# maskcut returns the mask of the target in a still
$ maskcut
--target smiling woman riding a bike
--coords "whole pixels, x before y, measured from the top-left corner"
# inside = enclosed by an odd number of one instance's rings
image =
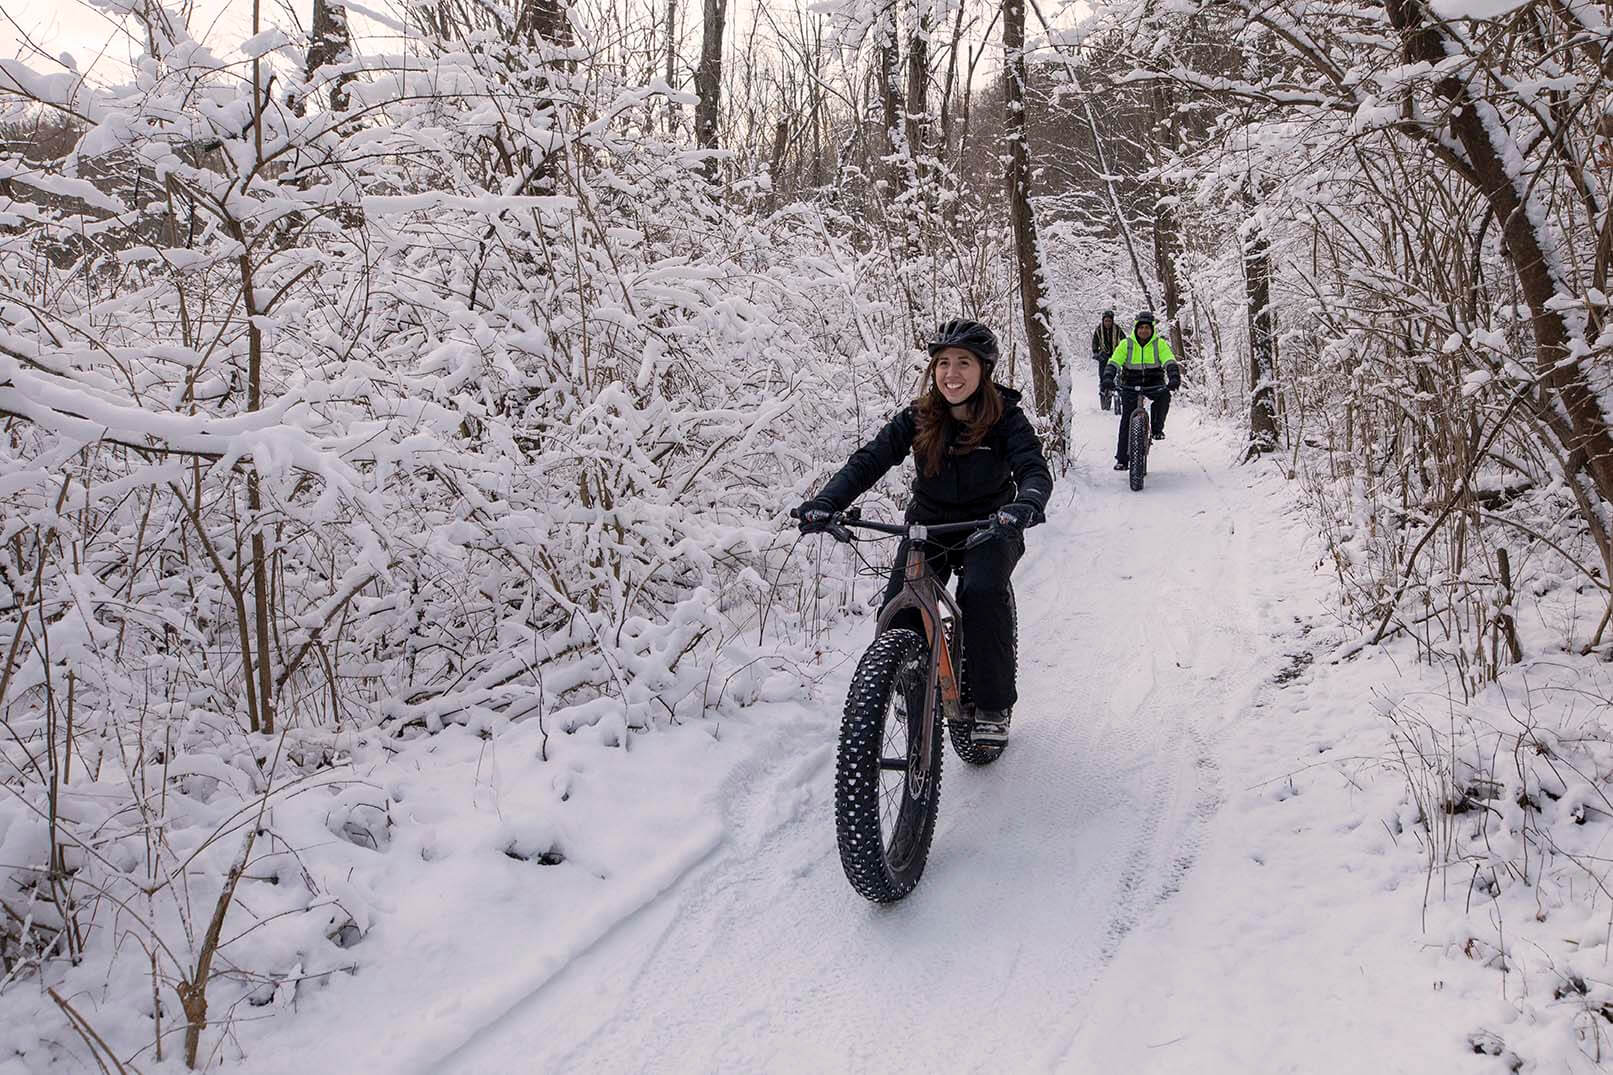
[[[907,523],[944,524],[987,518],[995,520],[993,540],[967,542],[968,534],[927,544],[929,568],[943,583],[953,570],[959,574],[957,601],[962,615],[962,649],[967,687],[974,706],[963,709],[973,743],[1000,748],[1006,740],[1011,710],[1017,698],[1013,602],[1008,578],[1024,551],[1024,527],[1041,522],[1053,482],[1039,439],[1019,405],[1020,393],[991,381],[999,346],[992,330],[976,321],[957,319],[943,323],[927,346],[931,357],[918,399],[891,419],[873,440],[861,447],[817,495],[797,508],[802,533],[827,532],[834,518],[912,452],[917,465]],[[887,604],[903,590],[908,543],[904,540],[885,597]],[[906,622],[923,638],[925,631],[911,609]]]

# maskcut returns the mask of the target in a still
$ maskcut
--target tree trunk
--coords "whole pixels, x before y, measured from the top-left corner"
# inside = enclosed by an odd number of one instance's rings
[[[1179,281],[1176,269],[1176,259],[1180,251],[1174,210],[1161,200],[1155,203],[1154,250],[1157,276],[1162,285],[1165,318],[1168,323],[1169,340],[1178,357],[1186,357],[1179,316],[1181,308]]]
[[[1155,249],[1156,273],[1163,290],[1164,314],[1168,323],[1169,341],[1180,358],[1186,355],[1180,322],[1181,305],[1179,280],[1176,268],[1176,260],[1182,248],[1175,204],[1163,181],[1152,184],[1155,188]],[[1154,82],[1150,95],[1156,124],[1165,130],[1168,144],[1175,145],[1174,103],[1162,83]]]
[[[1272,347],[1275,336],[1270,296],[1271,270],[1269,241],[1259,220],[1251,219],[1243,236],[1243,254],[1246,288],[1250,350],[1250,455],[1274,450],[1278,442]]]
[[[306,58],[305,80],[312,86],[316,74],[322,67],[347,61],[353,57],[352,38],[345,5],[337,0],[314,0],[312,11],[312,34]],[[351,104],[346,88],[355,79],[351,73],[342,73],[330,84],[329,99],[331,111],[338,114],[345,113]],[[347,228],[355,231],[364,227],[365,221],[362,205],[357,202],[343,206],[339,211],[339,217]],[[297,101],[296,113],[303,116],[305,101]]]
[[[779,120],[776,125],[774,140],[769,170],[770,189],[767,200],[770,210],[777,207],[781,199],[781,188],[783,181],[784,163],[788,147],[789,124],[787,120]]]
[[[1026,137],[1025,104],[1026,68],[1024,53],[1025,0],[1003,0],[1003,42],[1006,66],[1005,91],[1005,139],[1009,150],[1005,176],[1018,265],[1018,280],[1030,359],[1036,412],[1044,417],[1051,415],[1056,393],[1056,362],[1051,305],[1046,291],[1036,224],[1029,197],[1030,165]]]
[[[889,0],[882,8],[877,28],[878,69],[882,130],[878,143],[883,155],[879,173],[886,184],[885,196],[892,199],[901,188],[904,170],[898,157],[901,140],[900,120],[902,107],[899,73],[900,64],[897,33],[895,0]]]
[[[930,115],[928,106],[929,88],[929,39],[930,27],[926,18],[919,18],[910,39],[907,60],[907,72],[905,126],[906,149],[910,157],[910,167],[915,178],[918,171],[918,158],[923,155],[929,135]]]
[[[306,60],[306,80],[311,84],[317,71],[326,65],[340,63],[352,58],[352,39],[345,6],[337,0],[314,0],[312,11],[312,33]],[[330,88],[330,107],[333,112],[345,112],[350,104],[346,88],[353,80],[353,74],[345,73],[336,77]]]
[[[260,721],[258,730],[267,735],[274,734],[273,700],[271,690],[270,602],[272,598],[263,532],[265,522],[259,479],[262,461],[254,457],[252,469],[247,474],[248,509],[250,514],[253,587],[257,650],[255,658],[258,683]],[[236,237],[244,250],[239,256],[244,311],[248,322],[248,412],[256,412],[263,406],[264,343],[260,317],[266,318],[272,311],[266,306],[260,308],[251,245],[244,230],[239,229]],[[260,83],[261,69],[256,58],[253,63],[254,140],[257,162],[264,161],[263,102],[267,96],[267,86]],[[252,675],[254,655],[243,652],[243,674]],[[254,6],[252,33],[261,33],[260,10]]]
[[[815,43],[812,78],[810,84],[810,101],[812,132],[812,152],[811,183],[814,189],[821,187],[825,180],[826,174],[823,147],[824,140],[823,136],[822,97],[819,53]]]
[[[570,47],[574,42],[564,0],[525,0],[520,9],[516,25],[517,33],[521,40],[531,44],[538,38],[559,47]]]
[[[939,104],[940,123],[941,127],[940,146],[943,155],[948,155],[949,160],[956,161],[956,157],[950,156],[954,149],[953,129],[954,115],[953,99],[958,70],[958,58],[963,39],[963,21],[966,5],[958,4],[956,10],[955,18],[947,53],[948,59],[947,70]]]
[[[696,72],[695,88],[698,98],[695,120],[697,143],[704,150],[716,149],[722,75],[722,53],[727,0],[704,0],[702,49],[700,62]],[[716,161],[708,161],[704,168],[708,179],[714,180],[717,175]]]
[[[907,250],[915,258],[921,253],[923,232],[929,216],[924,192],[927,178],[924,163],[931,124],[929,108],[929,19],[921,10],[918,14],[909,42],[906,65],[906,98],[903,116],[903,135],[900,156],[904,200],[900,217],[905,223]]]
[[[677,89],[676,64],[678,51],[677,24],[677,0],[667,0],[665,27],[666,42],[664,80],[669,90]],[[678,126],[682,107],[675,101],[669,102],[668,121],[669,129],[675,131]]]

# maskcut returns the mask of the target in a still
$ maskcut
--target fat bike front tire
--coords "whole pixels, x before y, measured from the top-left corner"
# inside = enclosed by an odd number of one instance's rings
[[[836,765],[835,805],[837,841],[843,869],[854,890],[872,902],[889,904],[908,895],[922,876],[933,837],[938,807],[942,752],[939,698],[927,707],[925,695],[929,687],[929,644],[917,633],[903,627],[881,632],[863,656],[852,681],[843,716]],[[926,708],[936,726],[931,729],[935,747],[927,765],[921,764],[920,737]]]
[[[1132,492],[1143,490],[1147,466],[1147,455],[1151,438],[1151,433],[1148,413],[1143,401],[1139,400],[1128,430],[1128,441],[1129,461],[1128,482]]]

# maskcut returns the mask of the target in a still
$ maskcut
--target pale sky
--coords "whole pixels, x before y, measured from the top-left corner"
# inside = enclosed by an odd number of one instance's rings
[[[130,40],[106,15],[80,0],[0,0],[0,58],[21,58],[37,69],[51,70],[50,63],[27,44],[30,40],[52,59],[69,52],[79,70],[93,70],[103,82],[118,82],[127,77],[130,60],[144,49]],[[192,35],[227,58],[251,33],[253,0],[178,0],[177,6],[186,12]],[[313,0],[260,0],[262,26],[308,25]],[[390,0],[349,0],[349,12],[361,51],[367,36],[392,36],[392,32],[364,16],[364,7],[386,12],[392,5]],[[756,13],[754,0],[731,0],[728,47],[732,49],[744,37]],[[699,5],[683,0],[683,54],[691,64],[698,49]],[[1043,7],[1062,25],[1069,17],[1070,5],[1044,1]],[[982,69],[994,69],[997,64],[996,49],[988,49]],[[780,7],[793,9],[794,3],[783,0]],[[794,13],[779,12],[787,23]],[[1035,39],[1039,27],[1027,27]],[[659,8],[664,0],[648,0]]]
[[[111,71],[126,72],[130,58],[144,49],[131,43],[126,35],[103,13],[75,0],[0,0],[0,57],[21,58],[37,68],[44,62],[28,44],[30,40],[53,58],[68,51],[81,71],[104,66]],[[207,44],[226,48],[250,36],[252,0],[189,0],[184,4],[193,36]],[[282,5],[270,0],[262,4],[264,25],[273,25],[284,13]],[[311,0],[301,0],[295,5],[306,21],[305,7],[311,9]]]

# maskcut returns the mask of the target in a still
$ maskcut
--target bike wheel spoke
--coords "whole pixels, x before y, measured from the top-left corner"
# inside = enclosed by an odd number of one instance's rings
[[[888,847],[895,836],[905,801],[909,766],[908,713],[906,684],[899,678],[884,723],[880,764],[880,806],[882,839]]]
[[[895,828],[902,806],[904,795],[904,780],[882,781],[880,793],[881,799],[881,834],[883,842],[888,846],[894,834]]]

